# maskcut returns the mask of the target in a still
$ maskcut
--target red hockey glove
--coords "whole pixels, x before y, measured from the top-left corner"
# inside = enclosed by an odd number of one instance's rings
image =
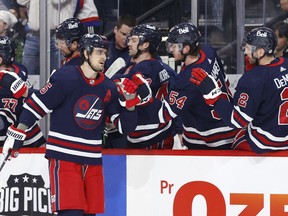
[[[145,79],[142,74],[137,73],[132,76],[132,81],[138,86],[137,90],[137,94],[140,101],[136,104],[138,105],[142,105],[150,102],[152,98],[152,91],[149,84]]]
[[[27,85],[26,84],[16,73],[3,70],[1,70],[0,73],[0,86],[4,87],[3,88],[11,91],[14,97],[18,99],[19,98],[23,96],[27,89]]]
[[[11,151],[12,151],[10,156],[9,159],[9,161],[12,157],[16,158],[18,155],[18,151],[23,145],[23,143],[26,137],[26,135],[25,131],[22,130],[14,127],[12,124],[8,129],[6,135],[7,137],[4,143],[2,151],[5,157]]]
[[[138,102],[136,90],[137,89],[137,85],[135,85],[132,81],[127,78],[120,78],[122,79],[114,80],[114,81],[117,86],[118,91],[120,95],[119,101],[121,106],[125,107],[129,110],[133,110],[135,106]]]
[[[201,68],[196,68],[192,70],[190,81],[199,87],[202,93],[206,103],[207,104],[211,106],[213,106],[215,102],[219,99],[222,92],[217,83],[215,79]]]

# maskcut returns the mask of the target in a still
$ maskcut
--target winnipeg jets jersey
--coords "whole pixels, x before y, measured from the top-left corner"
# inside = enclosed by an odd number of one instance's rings
[[[242,130],[234,144],[236,146],[244,140],[247,140],[252,149],[256,152],[260,153],[275,150],[288,150],[288,58],[277,58],[267,66],[256,66],[249,71],[242,75],[238,82],[234,96],[234,106],[228,106],[224,101],[220,100],[216,102],[215,107],[216,111],[220,113],[223,119],[233,127],[242,128],[246,128],[246,130]]]
[[[87,79],[79,66],[66,66],[59,69],[53,74],[52,74],[48,83],[30,97],[24,105],[24,110],[21,115],[20,122],[29,126],[34,124],[34,122],[42,118],[50,112],[50,129],[46,146],[46,157],[69,161],[84,164],[102,164],[101,148],[102,142],[102,133],[106,117],[109,117],[121,133],[127,133],[132,131],[136,128],[137,115],[137,111],[129,111],[125,108],[121,107],[118,98],[119,95],[115,84],[101,73],[98,73],[97,79]]]
[[[17,125],[19,117],[22,111],[22,107],[26,99],[22,97],[18,99],[14,98],[12,93],[8,90],[4,89],[0,86],[0,116],[1,120],[0,139],[0,146],[3,145],[6,138],[6,134],[8,127],[12,124]],[[24,142],[23,147],[37,147],[45,143],[46,141],[44,137],[42,132],[37,123],[27,130],[27,136]],[[27,81],[27,69],[22,65],[17,63],[13,63],[12,66],[13,70],[22,80]]]
[[[152,103],[149,103],[142,106],[138,106],[138,123],[134,133],[129,133],[127,139],[129,148],[143,148],[162,141],[173,133],[172,120],[170,120],[164,123],[155,123],[155,119],[151,112],[156,112]],[[151,88],[153,97],[155,97],[161,100],[168,94],[169,87],[170,83],[174,83],[173,79],[175,79],[175,71],[167,71],[163,65],[160,60],[154,59],[148,59],[150,60],[145,60],[131,66],[127,75],[116,74],[113,78],[119,78],[124,76],[130,78],[136,73],[141,73],[145,78],[148,82]]]
[[[181,116],[183,127],[183,143],[190,149],[201,149],[210,148],[229,149],[238,130],[227,126],[221,119],[212,107],[207,105],[199,88],[190,82],[191,74],[193,68],[201,68],[203,69],[215,78],[220,85],[223,92],[222,96],[226,98],[229,102],[231,98],[228,88],[225,82],[225,77],[221,63],[213,49],[209,45],[204,45],[200,51],[198,60],[190,65],[183,66],[176,79],[175,83],[169,93],[169,95],[163,103],[159,110],[154,112],[158,113],[158,118],[163,121],[168,118],[174,118],[177,116]]]

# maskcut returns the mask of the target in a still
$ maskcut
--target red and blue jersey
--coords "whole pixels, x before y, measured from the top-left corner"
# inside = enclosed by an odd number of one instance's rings
[[[191,149],[200,149],[210,148],[230,149],[234,138],[238,131],[239,130],[228,126],[219,116],[212,107],[207,105],[199,88],[190,82],[191,73],[194,68],[201,68],[208,72],[212,76],[216,79],[223,92],[222,96],[225,98],[228,103],[231,99],[229,88],[226,84],[224,71],[222,65],[215,52],[210,46],[204,45],[200,51],[198,60],[190,65],[184,65],[177,77],[175,83],[170,91],[168,97],[161,103],[155,101],[155,107],[158,103],[158,111],[155,111],[159,116],[154,118],[163,121],[180,116],[183,124],[183,141],[186,146]]]
[[[19,117],[23,109],[23,105],[25,102],[25,98],[22,97],[17,100],[10,91],[1,87],[0,88],[0,116],[1,120],[0,139],[0,145],[3,145],[6,138],[6,134],[7,130],[10,125],[17,125],[18,123]],[[46,141],[41,130],[40,129],[37,123],[33,125],[26,131],[27,135],[25,140],[23,144],[24,147],[38,147],[46,143]],[[14,63],[10,66],[12,67],[12,71],[16,73],[22,80],[27,81],[27,69],[22,65],[18,63]]]
[[[49,113],[50,115],[50,129],[46,146],[46,157],[69,161],[84,164],[102,164],[101,146],[102,144],[102,133],[105,123],[106,118],[109,117],[113,123],[118,129],[123,134],[133,131],[136,127],[137,115],[137,111],[129,111],[125,108],[121,107],[118,99],[119,95],[116,86],[112,81],[105,77],[103,73],[98,73],[97,79],[87,79],[79,66],[66,66],[59,69],[51,75],[48,83],[30,97],[24,105],[24,110],[21,115],[20,122],[28,126],[32,125]]]
[[[138,107],[138,121],[137,126],[134,132],[128,134],[127,141],[128,139],[128,146],[131,148],[142,148],[151,146],[151,145],[162,141],[174,133],[172,125],[172,119],[166,122],[160,123],[155,122],[154,115],[150,112],[155,113],[156,111],[152,102]],[[152,96],[161,100],[167,96],[171,83],[173,83],[176,76],[176,73],[172,70],[167,70],[166,68],[160,60],[156,59],[148,59],[140,62],[129,67],[129,73],[125,75],[116,73],[111,79],[115,79],[123,77],[131,78],[135,73],[141,73],[148,82],[152,91]]]
[[[246,130],[242,130],[241,135],[238,135],[234,145],[237,145],[244,140],[246,140],[254,151],[259,153],[268,151],[279,150],[288,150],[288,59],[284,58],[277,58],[268,65],[254,67],[248,72],[242,75],[238,82],[234,96],[234,106],[228,104],[222,100],[217,101],[215,105],[215,109],[221,116],[224,121],[232,127],[241,128],[246,128]]]

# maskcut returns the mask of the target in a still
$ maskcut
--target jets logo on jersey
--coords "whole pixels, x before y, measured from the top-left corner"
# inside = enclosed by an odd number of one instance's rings
[[[74,112],[75,120],[80,127],[87,130],[94,129],[99,126],[99,125],[102,121],[104,113],[103,112],[103,103],[101,99],[95,95],[87,95],[80,98],[75,105],[74,110]]]

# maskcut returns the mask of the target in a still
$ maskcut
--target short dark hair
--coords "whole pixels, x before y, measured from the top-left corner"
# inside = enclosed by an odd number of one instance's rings
[[[274,31],[278,30],[279,34],[278,34],[280,38],[286,37],[287,39],[288,37],[288,24],[282,21],[280,21],[273,25],[273,27],[272,27]]]
[[[121,28],[122,25],[126,25],[130,27],[133,27],[137,25],[137,21],[136,17],[132,16],[134,15],[126,14],[121,15],[118,19],[117,24],[118,25],[116,25],[118,29]]]

